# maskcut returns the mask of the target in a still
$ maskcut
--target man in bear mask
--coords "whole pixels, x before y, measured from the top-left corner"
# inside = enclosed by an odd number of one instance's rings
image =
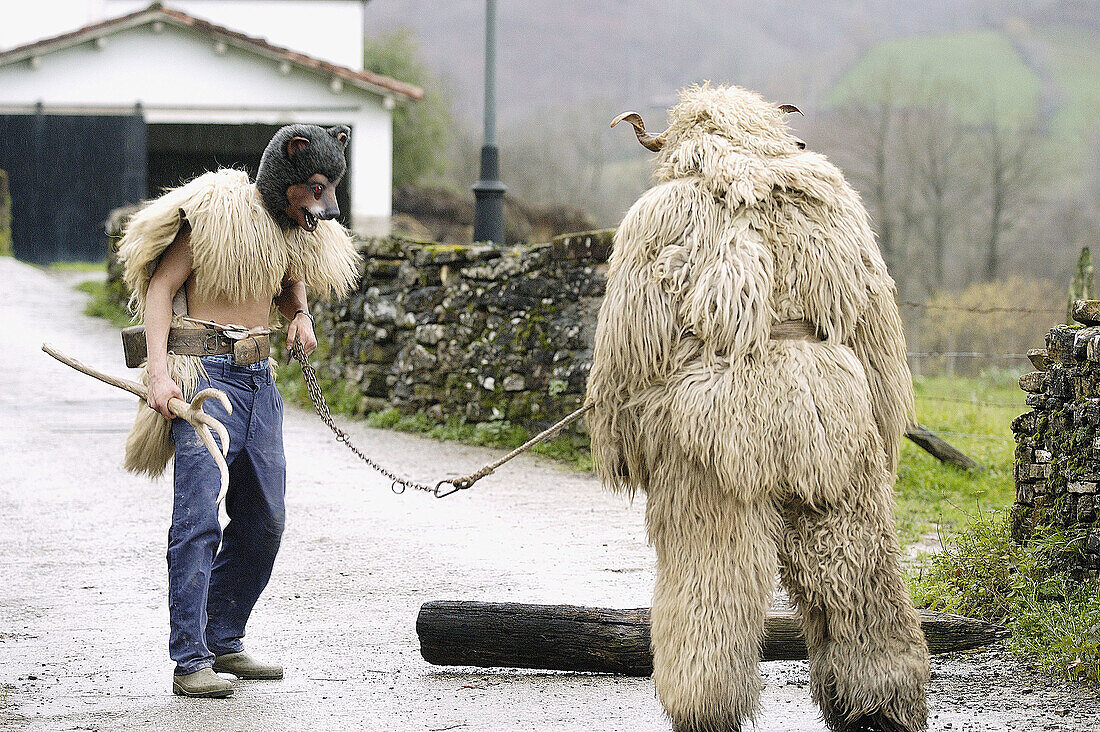
[[[118,250],[126,284],[132,289],[131,308],[145,323],[148,356],[144,369],[150,396],[141,406],[127,442],[126,468],[158,476],[174,455],[174,506],[168,546],[170,630],[169,654],[176,663],[172,692],[191,697],[230,697],[233,685],[214,672],[225,672],[243,679],[282,679],[282,667],[256,661],[244,652],[242,640],[249,615],[268,581],[284,525],[285,464],[282,434],[282,401],[274,385],[263,335],[253,358],[244,357],[224,331],[195,329],[194,322],[225,324],[256,334],[278,323],[280,313],[288,322],[287,346],[299,341],[308,355],[317,346],[307,303],[307,289],[324,297],[343,296],[358,278],[358,256],[353,240],[339,222],[335,190],[347,167],[343,156],[350,129],[297,124],[279,129],[263,153],[255,184],[240,170],[227,169],[206,173],[148,203],[130,219]],[[217,516],[221,473],[189,425],[171,414],[166,406],[172,397],[186,399],[210,387],[225,391],[233,410],[209,401],[209,414],[224,423],[230,435],[229,486],[224,500],[229,520],[223,531]]]

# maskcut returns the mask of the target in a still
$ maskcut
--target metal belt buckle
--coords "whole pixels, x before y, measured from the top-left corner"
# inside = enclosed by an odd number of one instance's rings
[[[209,355],[216,355],[219,349],[220,343],[220,339],[217,332],[213,331],[204,336],[202,344],[203,352]]]

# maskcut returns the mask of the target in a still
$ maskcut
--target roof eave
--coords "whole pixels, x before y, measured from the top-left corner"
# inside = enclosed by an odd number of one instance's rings
[[[383,98],[392,98],[395,103],[417,101],[423,96],[423,90],[395,79],[394,84],[405,88],[397,88],[373,83],[359,77],[355,70],[274,46],[261,39],[255,39],[192,16],[159,7],[150,7],[130,14],[107,20],[87,28],[17,47],[0,53],[0,66],[9,65],[69,48],[101,38],[157,22],[162,22],[183,30],[203,33],[239,50],[279,63],[287,62],[306,72],[331,79],[335,78],[346,84]],[[294,58],[294,54],[309,59],[306,63]]]
[[[158,10],[147,8],[128,15],[109,20],[97,25],[75,32],[40,40],[0,52],[0,66],[8,65],[69,48],[120,32],[132,29],[157,20],[165,21],[170,19]]]

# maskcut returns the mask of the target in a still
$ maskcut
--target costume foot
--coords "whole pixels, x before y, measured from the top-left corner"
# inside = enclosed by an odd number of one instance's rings
[[[173,694],[182,696],[197,698],[225,698],[233,695],[233,687],[231,682],[218,676],[211,668],[204,668],[192,673],[183,675],[175,675],[173,679]]]
[[[239,679],[254,680],[277,680],[283,678],[284,672],[281,666],[273,664],[265,664],[253,659],[244,651],[215,656],[213,668],[216,672],[232,674]]]
[[[851,720],[838,721],[829,725],[831,729],[841,732],[914,732],[911,728],[881,713],[877,713],[869,715],[863,715]]]
[[[728,720],[724,721],[712,721],[714,720],[687,724],[673,724],[673,732],[740,732],[741,728],[740,724]]]

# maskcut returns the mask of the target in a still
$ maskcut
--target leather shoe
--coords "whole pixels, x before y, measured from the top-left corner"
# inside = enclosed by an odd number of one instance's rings
[[[215,657],[213,668],[215,672],[232,674],[239,679],[256,680],[275,680],[282,679],[284,674],[282,666],[262,663],[252,658],[244,651],[219,655]]]
[[[225,698],[233,695],[233,687],[231,682],[218,676],[211,668],[207,667],[192,673],[173,676],[173,694],[181,696],[199,698]]]

